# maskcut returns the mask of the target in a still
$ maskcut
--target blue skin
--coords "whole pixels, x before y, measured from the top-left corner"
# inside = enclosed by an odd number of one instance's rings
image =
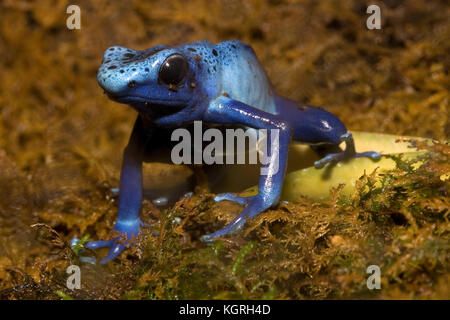
[[[241,197],[229,193],[216,196],[215,201],[231,200],[246,206],[241,213],[230,223],[222,229],[202,237],[202,241],[209,241],[235,232],[242,228],[247,220],[278,203],[285,174],[289,142],[293,140],[313,146],[321,145],[338,146],[342,141],[346,142],[346,150],[330,154],[315,163],[316,168],[329,163],[353,157],[368,156],[375,159],[381,156],[376,152],[356,153],[351,134],[337,117],[323,109],[302,104],[275,94],[265,73],[252,48],[243,42],[233,40],[215,44],[205,41],[201,41],[174,47],[161,45],[142,51],[137,51],[118,46],[107,49],[98,72],[98,82],[111,99],[131,106],[139,112],[129,143],[124,151],[120,182],[118,218],[114,229],[125,235],[128,240],[137,235],[142,224],[139,215],[142,197],[142,162],[146,160],[145,150],[160,147],[160,138],[152,140],[152,136],[162,131],[192,123],[197,120],[215,124],[238,125],[260,129],[279,129],[279,145],[271,145],[272,150],[278,150],[279,158],[278,169],[274,164],[276,152],[269,152],[268,174],[260,176],[257,196]],[[113,239],[108,241],[95,241],[85,244],[90,249],[109,247],[109,253],[100,263],[104,263],[118,256],[126,248]],[[186,61],[185,68],[175,68],[173,60],[165,60],[176,53],[179,61]],[[167,68],[175,71],[169,75],[162,68]]]

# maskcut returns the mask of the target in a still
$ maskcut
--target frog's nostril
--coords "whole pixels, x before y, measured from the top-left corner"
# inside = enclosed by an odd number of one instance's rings
[[[136,87],[136,83],[133,79],[132,81],[129,81],[127,85],[129,89],[130,88],[135,88]]]

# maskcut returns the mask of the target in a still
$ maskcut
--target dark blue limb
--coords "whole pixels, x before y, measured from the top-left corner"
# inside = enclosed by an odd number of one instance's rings
[[[242,228],[246,220],[253,217],[277,203],[280,195],[286,168],[287,158],[291,132],[289,124],[285,121],[280,120],[276,115],[270,114],[224,96],[221,96],[213,101],[209,106],[203,117],[204,121],[209,122],[227,124],[239,124],[259,129],[267,129],[267,147],[268,162],[260,176],[258,187],[258,194],[248,199],[227,194],[219,195],[215,200],[231,200],[246,205],[242,212],[230,223],[220,230],[202,237],[202,241],[211,241],[216,238],[229,234],[235,233]],[[277,135],[279,139],[275,139]]]
[[[332,153],[327,155],[321,159],[315,162],[314,165],[317,168],[321,168],[327,164],[327,163],[340,161],[357,157],[369,157],[373,159],[379,159],[381,156],[381,154],[377,152],[371,152],[373,151],[368,152],[358,153],[356,152],[354,144],[354,140],[351,133],[349,132],[341,135],[340,139],[346,143],[346,147],[344,151],[337,153]]]
[[[123,153],[123,160],[120,179],[120,185],[118,217],[114,229],[124,236],[106,241],[93,241],[86,244],[85,246],[90,249],[96,249],[106,247],[110,248],[108,255],[100,261],[102,264],[113,259],[119,255],[127,246],[131,246],[133,238],[137,237],[142,223],[139,216],[142,198],[142,163],[146,145],[149,137],[148,130],[144,130],[143,123],[139,116],[136,121],[128,144]],[[119,240],[122,244],[118,244]]]
[[[347,130],[344,124],[333,114],[321,108],[311,106],[299,103],[289,99],[276,95],[275,100],[279,117],[288,120],[292,127],[293,133],[293,139],[300,142],[310,144],[317,147],[324,146],[336,147],[338,150],[338,145],[342,142],[346,142],[346,149],[342,152],[332,153],[327,155],[320,160],[315,162],[315,167],[320,168],[329,163],[357,157],[369,157],[373,159],[378,159],[381,155],[375,152],[356,153],[352,135]]]

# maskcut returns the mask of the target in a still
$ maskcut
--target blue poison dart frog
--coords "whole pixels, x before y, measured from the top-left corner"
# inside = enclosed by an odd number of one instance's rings
[[[356,153],[352,136],[341,121],[334,115],[320,108],[302,104],[275,94],[263,68],[251,47],[243,42],[234,40],[214,44],[202,41],[176,46],[159,45],[149,49],[138,51],[118,46],[107,49],[97,75],[98,83],[112,100],[129,105],[139,112],[129,142],[124,151],[120,180],[118,217],[114,229],[127,237],[129,241],[138,234],[142,223],[139,216],[142,198],[142,162],[148,161],[152,152],[170,144],[170,133],[175,128],[189,126],[195,121],[222,126],[234,125],[259,129],[267,129],[267,141],[271,141],[271,129],[278,129],[278,145],[272,146],[279,151],[268,154],[267,174],[260,176],[257,196],[241,197],[228,193],[217,195],[215,201],[230,200],[246,206],[241,213],[230,223],[220,230],[202,237],[202,241],[209,241],[235,232],[242,228],[246,221],[278,203],[286,168],[289,144],[291,140],[311,145],[318,150],[328,146],[334,151],[315,163],[315,167],[321,167],[328,163],[355,157],[367,156],[376,159],[381,155],[375,152]],[[104,263],[119,255],[126,248],[116,240],[88,242],[85,246],[90,249],[109,247],[109,253],[100,263]],[[338,145],[345,141],[345,150],[341,150]],[[273,166],[275,155],[279,163]]]

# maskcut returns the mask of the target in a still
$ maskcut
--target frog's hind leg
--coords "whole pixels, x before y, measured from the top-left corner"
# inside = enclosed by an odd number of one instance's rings
[[[381,154],[377,152],[371,151],[367,152],[357,153],[355,149],[353,135],[349,132],[348,132],[340,136],[341,141],[345,142],[346,146],[345,150],[337,153],[331,153],[327,155],[321,159],[315,162],[314,165],[317,168],[321,168],[328,163],[340,161],[358,157],[369,157],[375,160],[380,158]]]
[[[287,120],[291,123],[293,130],[293,140],[312,145],[315,151],[324,152],[328,153],[321,159],[315,162],[315,167],[320,168],[329,163],[349,159],[355,157],[369,157],[373,159],[378,159],[381,155],[376,152],[371,152],[357,153],[355,149],[354,142],[352,135],[341,121],[333,114],[321,108],[298,103],[289,99],[277,96],[276,101],[279,116]],[[339,145],[342,141],[347,145],[344,151],[340,150]]]

